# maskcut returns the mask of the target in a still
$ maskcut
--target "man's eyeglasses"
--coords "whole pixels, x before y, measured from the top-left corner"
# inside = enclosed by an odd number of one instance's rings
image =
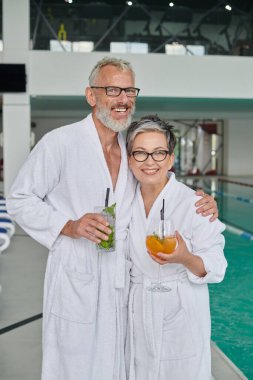
[[[150,153],[143,151],[133,151],[131,154],[136,161],[139,162],[143,162],[147,160],[150,155],[154,161],[159,162],[164,161],[169,153],[167,150],[158,150],[151,153]]]
[[[106,87],[98,86],[91,86],[91,88],[98,89],[103,89],[106,91],[106,95],[112,97],[116,97],[120,95],[123,90],[127,96],[130,97],[137,97],[140,90],[139,88],[132,87],[124,88],[112,86],[104,86]]]

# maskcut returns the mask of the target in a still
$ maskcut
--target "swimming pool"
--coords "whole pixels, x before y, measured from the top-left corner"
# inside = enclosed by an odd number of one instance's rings
[[[225,278],[223,282],[219,284],[209,284],[212,322],[212,339],[220,348],[250,380],[253,380],[253,284],[253,242],[225,231],[226,244],[225,253],[228,262],[228,266]]]
[[[221,284],[209,284],[212,324],[212,339],[220,348],[250,380],[253,380],[253,272],[253,241],[231,233],[227,230],[224,234],[226,241],[225,254],[228,262],[228,266],[225,278]],[[243,186],[227,182],[206,179],[204,180],[193,181],[195,185],[203,187],[206,191],[213,192],[217,199],[221,219],[226,223],[253,234],[253,187]],[[192,179],[184,181],[192,186]]]

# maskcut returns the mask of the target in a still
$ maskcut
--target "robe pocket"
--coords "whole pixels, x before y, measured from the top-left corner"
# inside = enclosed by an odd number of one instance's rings
[[[195,352],[193,340],[191,331],[187,317],[184,309],[182,307],[177,314],[167,319],[165,318],[163,322],[163,334],[161,352],[161,360],[165,361],[168,360],[175,360],[188,358],[194,356]]]
[[[93,323],[95,319],[97,301],[96,286],[95,279],[93,274],[74,271],[62,265],[61,265],[59,270],[58,277],[56,282],[54,298],[51,313],[59,317],[67,320],[73,322],[85,324],[88,323]]]

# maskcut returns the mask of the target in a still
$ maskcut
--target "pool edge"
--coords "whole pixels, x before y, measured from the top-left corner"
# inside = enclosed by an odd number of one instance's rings
[[[221,351],[219,347],[212,341],[211,344],[212,366],[212,380],[249,380],[237,366],[225,355],[223,351]]]

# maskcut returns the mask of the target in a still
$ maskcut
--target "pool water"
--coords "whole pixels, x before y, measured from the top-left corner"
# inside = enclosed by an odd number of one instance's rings
[[[219,210],[219,216],[224,222],[234,226],[245,231],[247,231],[253,234],[253,187],[242,186],[207,177],[203,179],[196,179],[187,177],[189,178],[182,178],[181,181],[193,188],[200,187],[208,193],[213,195],[216,198]]]
[[[224,234],[226,240],[225,255],[228,262],[228,266],[225,278],[221,284],[209,284],[212,325],[212,339],[219,347],[245,375],[249,380],[253,380],[253,241],[247,240],[242,237],[226,231]],[[201,187],[207,192],[213,194],[217,200],[220,218],[225,224],[235,226],[241,230],[253,234],[253,187],[242,186],[237,184],[220,181],[211,178],[197,179],[188,178],[181,181],[191,186]]]
[[[212,339],[219,347],[235,364],[247,376],[249,380],[253,380],[253,241],[246,240],[239,236],[226,232],[224,234],[226,240],[225,255],[228,262],[228,266],[225,278],[221,284],[209,284],[212,324]]]
[[[253,189],[232,184],[222,183],[219,180],[218,192],[224,193],[230,196],[224,196],[220,195],[216,196],[217,201],[220,215],[220,217],[224,222],[237,227],[245,231],[253,233]],[[235,199],[240,196],[241,200]],[[252,202],[247,202],[247,200]]]

